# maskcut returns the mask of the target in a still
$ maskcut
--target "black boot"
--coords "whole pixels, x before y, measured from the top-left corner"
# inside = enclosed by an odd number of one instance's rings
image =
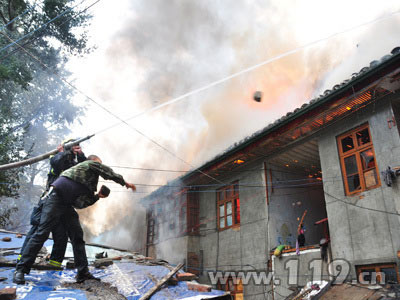
[[[86,280],[95,280],[100,281],[100,279],[93,276],[89,271],[84,271],[86,272],[78,272],[77,276],[76,277],[76,281],[77,283],[81,283],[85,281]]]
[[[25,284],[25,282],[24,273],[20,271],[15,271],[13,275],[13,282],[17,284]]]

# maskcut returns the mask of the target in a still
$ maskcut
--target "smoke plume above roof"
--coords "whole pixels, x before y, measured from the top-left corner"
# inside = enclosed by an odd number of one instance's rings
[[[320,1],[291,1],[290,5],[281,1],[215,1],[149,0],[151,1],[127,1],[121,26],[110,32],[109,42],[99,48],[100,55],[90,64],[94,66],[85,72],[87,87],[95,98],[104,100],[104,104],[123,119],[275,56],[400,9],[400,5],[394,1],[379,3],[375,1],[337,1],[327,4]],[[234,143],[260,129],[351,75],[374,59],[378,59],[392,49],[398,41],[399,17],[394,16],[385,20],[361,27],[297,52],[178,102],[130,121],[132,128],[123,124],[100,135],[87,148],[100,155],[106,164],[111,165],[179,170],[187,170],[201,165]],[[145,212],[136,201],[144,194],[123,193],[123,188],[116,186],[109,198],[82,212],[82,220],[94,235],[111,229],[131,232],[135,240],[135,229],[127,229],[129,221],[117,226],[124,217],[143,220]],[[176,177],[181,173],[117,169],[129,182],[160,185]],[[97,109],[92,121],[100,127],[111,117]],[[133,130],[132,126],[171,151],[172,155]],[[263,92],[262,102],[255,102],[252,95],[257,89]],[[156,187],[138,186],[138,193],[152,192]]]

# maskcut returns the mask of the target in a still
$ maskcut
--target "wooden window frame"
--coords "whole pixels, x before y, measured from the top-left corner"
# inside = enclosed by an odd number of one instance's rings
[[[186,235],[187,231],[187,189],[186,189],[180,192],[178,196],[177,194],[178,200],[178,212],[179,216],[178,221],[178,226],[179,234],[182,236]]]
[[[216,191],[217,197],[217,222],[218,230],[221,231],[234,227],[240,226],[240,205],[239,187],[239,183],[240,182],[236,181],[231,184],[221,188]],[[227,218],[228,220],[227,208],[229,201],[231,204],[232,211],[231,217],[232,215],[232,225],[227,226]],[[220,228],[220,222],[221,218],[220,211],[220,206],[224,204],[224,215],[223,215],[225,226]],[[236,213],[235,204],[237,198],[239,201],[239,220],[237,223],[237,217]],[[220,197],[221,193],[223,193],[224,197],[221,201]],[[237,189],[234,189],[236,185]]]
[[[184,189],[175,195],[176,202],[175,203],[175,208],[178,213],[178,225],[177,223],[179,234],[180,236],[191,235],[200,235],[199,226],[199,215],[200,211],[199,206],[199,200],[197,191],[191,191],[188,189]]]
[[[366,270],[371,269],[375,269],[375,271],[377,274],[377,279],[376,277],[377,282],[380,282],[381,281],[379,275],[380,277],[379,273],[381,273],[381,269],[384,268],[394,268],[396,272],[397,282],[398,283],[400,283],[400,279],[398,267],[396,263],[382,263],[380,264],[376,264],[364,265],[356,266],[356,272],[358,280],[360,280],[360,276],[363,271]]]
[[[341,167],[342,176],[344,184],[345,190],[345,195],[350,196],[355,195],[367,190],[378,188],[381,184],[376,157],[373,144],[372,137],[370,129],[369,124],[367,123],[340,135],[337,138],[337,142]],[[359,179],[361,188],[353,191],[349,190],[346,167],[345,168],[344,160],[349,157],[355,155]],[[363,167],[361,157],[361,152],[371,149],[374,157],[375,165],[374,167],[364,170]],[[377,184],[373,186],[367,188],[366,186],[364,174],[369,171],[373,170],[375,168],[377,179]],[[357,140],[356,133],[361,131],[365,129],[369,130],[368,131],[370,140],[368,143],[359,146]],[[344,138],[350,136],[351,136],[354,144],[354,148],[343,153],[342,141]]]
[[[200,233],[200,207],[199,202],[198,191],[196,190],[192,190],[187,193],[187,230],[188,235],[199,235]]]

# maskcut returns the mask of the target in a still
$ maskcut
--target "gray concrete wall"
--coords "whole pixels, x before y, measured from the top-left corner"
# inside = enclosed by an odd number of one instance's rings
[[[385,170],[387,166],[400,166],[400,140],[397,126],[389,129],[387,121],[393,114],[390,101],[397,100],[395,94],[368,107],[337,123],[319,134],[319,148],[329,223],[333,258],[341,258],[350,261],[353,267],[351,269],[353,277],[355,273],[354,265],[383,262],[397,262],[396,254],[400,247],[400,230],[399,217],[394,215],[364,209],[343,203],[342,201],[346,201],[354,205],[397,213],[400,208],[399,188],[400,182],[396,183],[393,187],[387,187],[381,178],[381,186],[354,196],[345,196],[336,137],[345,132],[367,122],[369,123],[379,172]]]
[[[205,271],[201,277],[200,281],[204,283],[210,283],[206,271],[219,270],[228,271],[255,270],[265,270],[267,264],[269,248],[267,244],[267,214],[266,197],[264,172],[262,161],[254,164],[247,166],[242,169],[244,171],[259,169],[259,171],[243,172],[232,173],[231,177],[219,179],[228,184],[239,179],[239,185],[246,184],[257,185],[257,187],[239,187],[241,222],[240,226],[217,232],[217,200],[215,190],[208,190],[200,194],[200,223],[206,222],[201,227],[200,245],[199,249],[203,251],[204,257],[203,263]],[[244,287],[244,297],[249,300],[264,299],[264,294],[270,290],[270,287],[256,286],[252,283]]]
[[[155,247],[156,251],[156,258],[163,259],[167,260],[169,263],[174,264],[184,263],[187,257],[186,257],[188,246],[188,237],[187,236],[165,240],[157,243]]]
[[[325,202],[323,192],[322,185],[316,185],[288,188],[284,186],[297,184],[291,180],[307,179],[307,174],[300,174],[288,168],[280,169],[276,166],[268,166],[272,171],[268,173],[272,175],[272,181],[276,188],[270,190],[269,194],[270,196],[269,213],[270,219],[269,223],[270,241],[271,246],[275,247],[282,244],[294,247],[296,246],[297,231],[299,223],[298,219],[302,217],[306,209],[307,213],[304,219],[306,245],[319,244],[320,239],[324,236],[323,225],[315,226],[314,223],[326,217]],[[297,181],[302,184],[308,183],[305,181]],[[315,180],[311,181],[314,185]],[[284,181],[291,181],[285,183]]]

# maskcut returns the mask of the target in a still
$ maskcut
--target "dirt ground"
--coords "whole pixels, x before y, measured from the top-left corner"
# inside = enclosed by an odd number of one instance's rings
[[[64,284],[64,287],[79,289],[85,291],[86,295],[89,300],[123,300],[127,298],[118,293],[116,288],[110,286],[110,284],[99,281],[93,280],[87,280],[84,282],[79,284],[77,283],[70,283]]]

